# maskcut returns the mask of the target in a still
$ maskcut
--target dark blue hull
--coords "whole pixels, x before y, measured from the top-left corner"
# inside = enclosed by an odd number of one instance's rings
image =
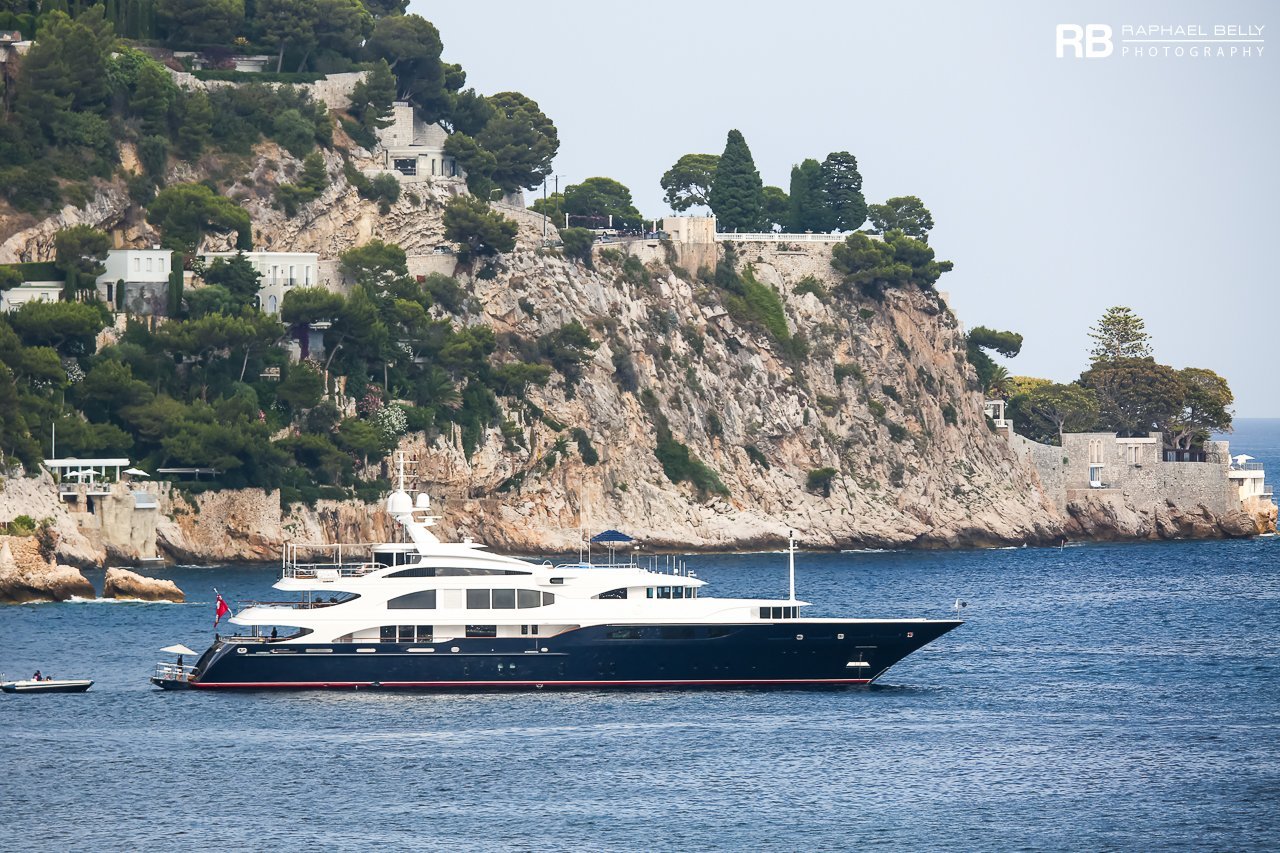
[[[186,684],[193,688],[349,688],[447,690],[773,686],[869,684],[900,659],[963,623],[958,621],[812,622],[800,621],[731,625],[616,625],[584,627],[555,636],[493,639],[462,638],[431,644],[310,644],[225,640],[210,648],[198,662],[196,675]]]

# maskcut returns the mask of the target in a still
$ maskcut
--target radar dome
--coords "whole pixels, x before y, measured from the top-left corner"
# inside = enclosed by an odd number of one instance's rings
[[[386,509],[391,516],[411,514],[413,510],[413,500],[406,491],[397,489],[388,496]]]

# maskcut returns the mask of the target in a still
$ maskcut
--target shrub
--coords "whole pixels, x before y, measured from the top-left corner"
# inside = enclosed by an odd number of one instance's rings
[[[754,445],[749,445],[745,447],[745,451],[750,461],[754,464],[767,470],[770,468],[770,463],[763,453]]]
[[[571,431],[571,435],[577,444],[580,456],[586,465],[596,465],[599,461],[599,454],[593,446],[587,433],[581,428],[575,428]]]
[[[881,385],[881,389],[885,396],[901,404],[901,397],[895,386],[889,385]]]
[[[896,442],[901,442],[908,436],[908,430],[903,425],[891,422],[886,425],[891,439]]]
[[[830,466],[809,470],[806,480],[806,488],[810,491],[816,493],[821,492],[824,497],[829,497],[831,483],[838,472]]]
[[[27,537],[35,534],[37,527],[36,521],[26,514],[17,516],[5,526],[8,535],[22,537]]]
[[[806,275],[793,289],[794,295],[814,294],[820,301],[824,301],[828,298],[828,293],[825,287],[812,275]]]
[[[864,375],[859,365],[849,362],[844,363],[836,363],[833,367],[833,374],[837,383],[841,382],[845,379],[851,377],[859,381],[863,381]]]
[[[953,426],[958,424],[957,412],[953,404],[946,402],[941,405],[941,410],[944,421],[948,424]]]
[[[880,418],[884,417],[887,411],[884,405],[878,401],[874,400],[869,400],[867,405],[869,410],[875,417]]]

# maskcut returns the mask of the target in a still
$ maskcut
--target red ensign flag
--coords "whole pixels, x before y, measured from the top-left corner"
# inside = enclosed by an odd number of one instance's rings
[[[230,612],[230,608],[220,594],[217,595],[216,612],[214,626],[216,628],[222,617]]]

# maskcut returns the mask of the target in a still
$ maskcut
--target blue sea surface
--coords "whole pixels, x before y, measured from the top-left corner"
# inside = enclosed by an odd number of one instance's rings
[[[19,678],[39,667],[55,676],[96,678],[89,694],[58,696],[0,696],[0,848],[52,850],[301,849],[648,850],[1104,850],[1280,850],[1280,538],[1255,540],[927,553],[801,554],[797,587],[811,615],[949,616],[954,599],[967,600],[966,624],[897,665],[877,687],[822,690],[520,693],[465,696],[363,692],[158,692],[145,682],[160,647],[178,641],[202,650],[211,638],[215,585],[229,600],[268,597],[276,571],[260,566],[170,570],[191,599],[187,604],[68,603],[0,607],[0,668]],[[783,554],[692,556],[688,562],[718,595],[786,595]]]

